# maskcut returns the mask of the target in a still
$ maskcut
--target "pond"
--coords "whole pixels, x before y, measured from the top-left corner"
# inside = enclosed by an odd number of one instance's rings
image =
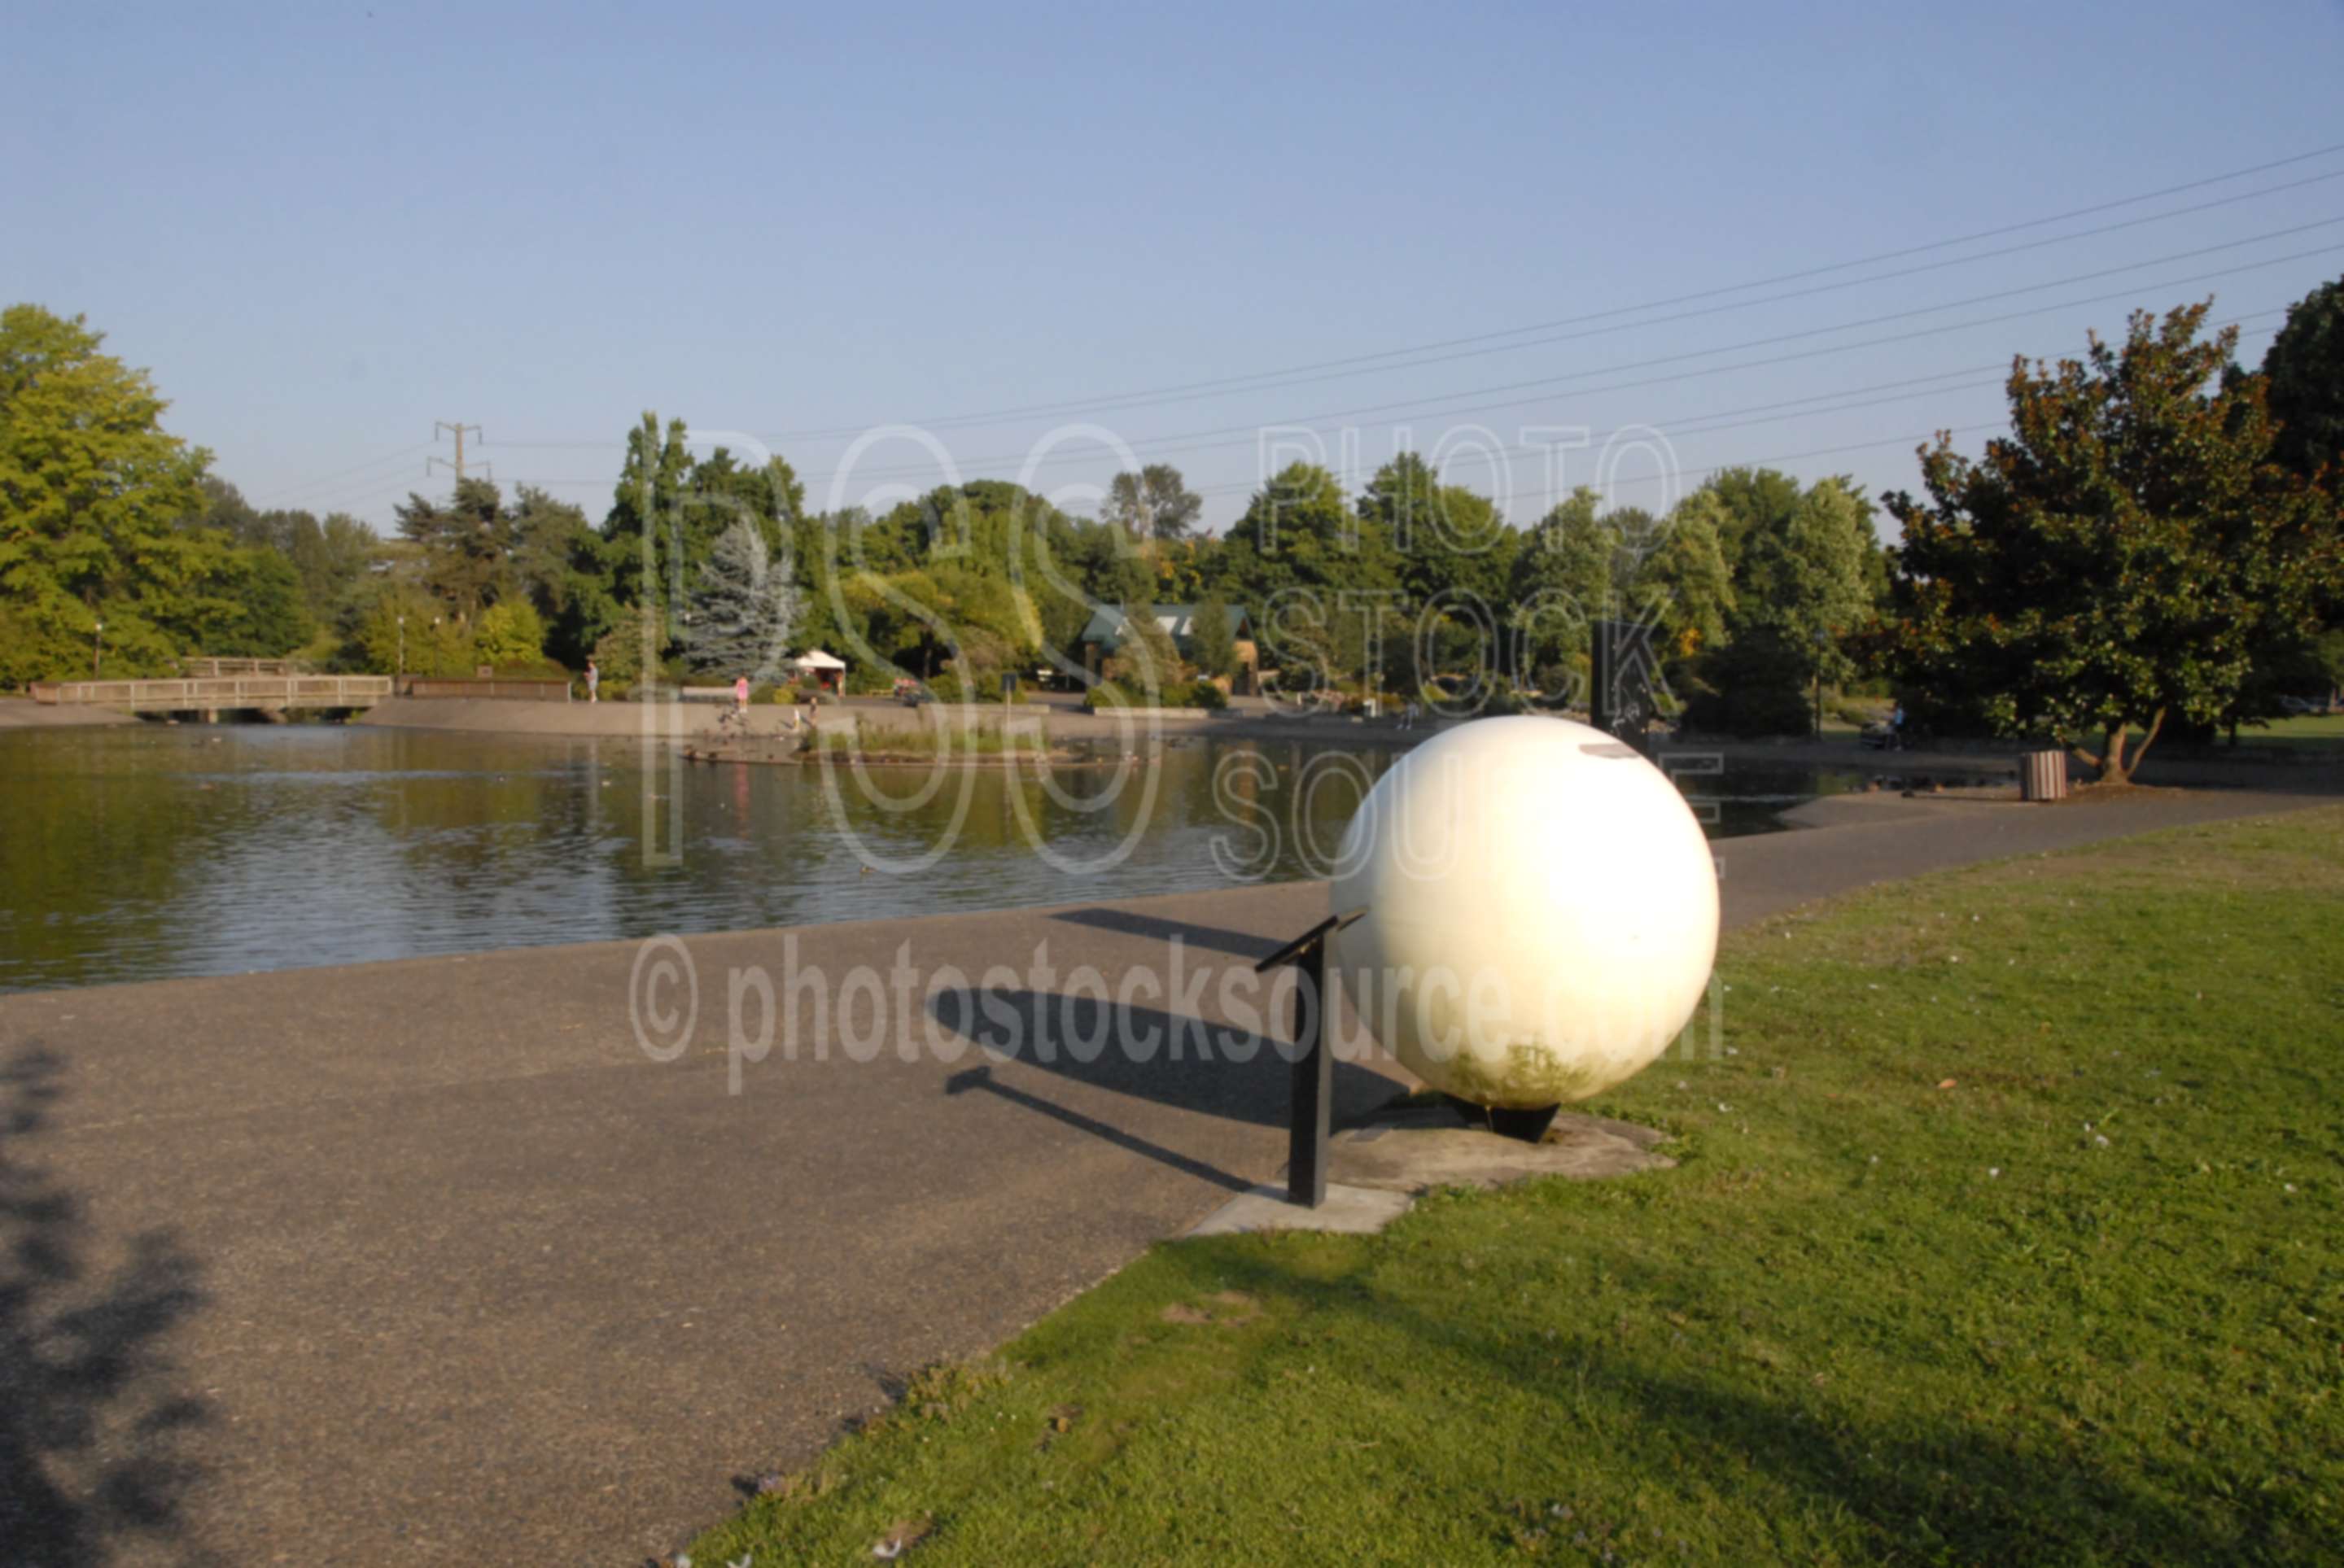
[[[1153,759],[1116,758],[1042,779],[995,769],[930,772],[689,765],[629,740],[525,739],[326,725],[146,726],[0,733],[0,991],[290,968],[520,946],[1121,898],[1324,875],[1345,823],[1393,753],[1310,742],[1169,737]],[[1783,805],[1856,781],[1787,769],[1684,777],[1714,837],[1769,829]]]

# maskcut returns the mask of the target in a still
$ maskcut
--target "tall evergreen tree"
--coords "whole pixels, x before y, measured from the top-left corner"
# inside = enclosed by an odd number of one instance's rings
[[[741,518],[721,534],[698,575],[683,639],[687,656],[696,668],[771,681],[779,674],[800,618],[801,599],[787,548],[771,555],[754,521]]]

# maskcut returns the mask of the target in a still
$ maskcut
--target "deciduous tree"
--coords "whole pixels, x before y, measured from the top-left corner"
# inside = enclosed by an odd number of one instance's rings
[[[2344,475],[2339,475],[2339,460],[2344,460],[2344,278],[2318,288],[2290,307],[2285,322],[2266,354],[2260,371],[2268,385],[2268,411],[2278,427],[2273,442],[2274,459],[2317,482],[2324,472],[2329,495],[2344,495]]]
[[[1105,519],[1122,528],[1134,539],[1178,539],[1189,536],[1202,509],[1202,499],[1188,489],[1180,470],[1169,464],[1150,464],[1135,473],[1126,470],[1113,476],[1102,509]]]
[[[1970,460],[1943,437],[1921,453],[1926,501],[1898,492],[1887,503],[1904,528],[1884,645],[1906,678],[1972,689],[1998,730],[2050,734],[2111,780],[2127,780],[2169,718],[2213,725],[2237,697],[2258,642],[2310,626],[2319,596],[2334,583],[2337,531],[2331,505],[2273,457],[2274,434],[2263,377],[2220,375],[2232,357],[2236,329],[2199,337],[2209,301],[2156,317],[2137,312],[2120,346],[2093,338],[2086,357],[2048,365],[2016,362],[2008,382],[2013,434]]]
[[[15,680],[86,670],[96,621],[106,622],[109,673],[167,673],[178,649],[162,624],[225,562],[230,547],[223,535],[177,526],[206,505],[199,485],[210,457],[160,427],[166,404],[146,374],[101,351],[103,337],[79,317],[65,319],[37,306],[17,304],[0,313],[0,606],[7,608],[12,646],[0,652],[0,673]]]

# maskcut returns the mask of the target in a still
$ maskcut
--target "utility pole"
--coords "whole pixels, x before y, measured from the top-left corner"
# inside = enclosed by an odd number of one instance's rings
[[[466,477],[465,438],[468,432],[475,438],[484,440],[480,426],[434,420],[434,442],[443,432],[452,434],[454,442],[453,462],[435,457],[427,459],[427,479],[435,465],[451,467],[457,482],[460,484]],[[492,467],[488,477],[493,478]]]

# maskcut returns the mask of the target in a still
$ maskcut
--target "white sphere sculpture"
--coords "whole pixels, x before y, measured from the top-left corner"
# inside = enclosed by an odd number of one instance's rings
[[[1692,809],[1667,777],[1631,748],[1585,724],[1528,715],[1473,721],[1449,730],[1406,755],[1373,787],[1342,840],[1330,894],[1334,912],[1367,911],[1336,938],[1331,962],[1359,1018],[1412,1071],[1434,1088],[1494,1110],[1533,1110],[1585,1099],[1633,1075],[1665,1050],[1699,1006],[1713,964],[1720,917],[1712,853]]]

